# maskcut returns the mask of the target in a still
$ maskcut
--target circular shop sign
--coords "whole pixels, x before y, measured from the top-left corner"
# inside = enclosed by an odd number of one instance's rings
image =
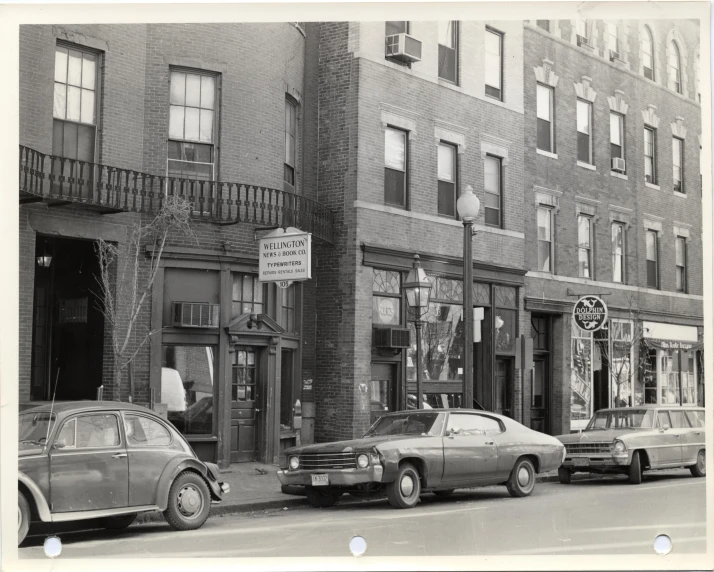
[[[593,332],[599,330],[606,325],[608,312],[607,307],[603,300],[597,296],[591,295],[581,297],[576,303],[573,312],[573,316],[577,326],[581,329],[587,332]]]

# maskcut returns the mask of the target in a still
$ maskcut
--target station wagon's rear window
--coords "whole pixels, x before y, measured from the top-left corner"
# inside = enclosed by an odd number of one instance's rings
[[[685,413],[693,428],[694,427],[705,427],[704,418],[704,410],[696,410],[694,411],[685,411]]]

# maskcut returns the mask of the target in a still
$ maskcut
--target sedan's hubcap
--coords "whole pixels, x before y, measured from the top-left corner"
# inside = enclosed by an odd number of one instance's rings
[[[521,467],[518,472],[518,481],[520,485],[525,487],[529,484],[530,478],[530,471],[525,467]]]
[[[179,510],[184,516],[193,517],[201,511],[203,503],[201,495],[197,489],[191,485],[187,485],[180,490],[178,496],[178,506]]]
[[[407,497],[413,493],[414,489],[414,481],[410,475],[406,475],[401,478],[400,487],[403,495]]]
[[[705,456],[705,452],[703,451],[699,451],[697,462],[699,470],[703,473],[704,473],[706,469]]]

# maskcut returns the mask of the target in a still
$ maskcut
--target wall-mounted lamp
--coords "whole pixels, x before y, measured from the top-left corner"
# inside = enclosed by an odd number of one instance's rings
[[[46,241],[43,246],[43,254],[36,257],[37,262],[38,266],[45,268],[49,268],[51,264],[53,258],[49,251]]]

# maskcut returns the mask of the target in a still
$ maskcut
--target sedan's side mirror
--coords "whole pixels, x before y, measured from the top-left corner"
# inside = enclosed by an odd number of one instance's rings
[[[661,432],[667,431],[670,427],[668,424],[664,424],[661,428]]]
[[[448,436],[453,437],[454,435],[458,435],[461,434],[461,429],[459,428],[450,428],[448,432]]]

